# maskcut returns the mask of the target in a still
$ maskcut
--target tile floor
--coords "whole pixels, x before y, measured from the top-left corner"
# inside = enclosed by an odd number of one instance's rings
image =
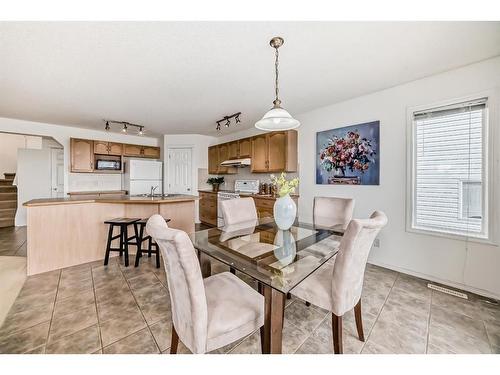
[[[19,227],[12,227],[0,228],[0,256],[22,256],[26,257],[26,226],[21,226]]]
[[[138,268],[123,266],[118,258],[114,258],[107,267],[97,262],[34,276],[28,278],[0,330],[0,353],[167,353],[170,345],[171,323],[170,301],[163,268],[155,269],[153,259],[145,257]],[[484,303],[480,297],[471,294],[468,301],[430,290],[426,286],[426,281],[368,264],[365,276],[365,284],[362,300],[366,342],[361,342],[356,338],[353,312],[344,317],[344,352],[351,353],[500,353],[500,307]],[[288,353],[332,353],[331,319],[329,313],[314,306],[306,307],[303,301],[293,298],[287,301],[283,338],[283,352]],[[215,353],[260,353],[259,331],[240,341],[220,349]],[[187,353],[187,349],[181,344],[178,352]],[[214,266],[216,272],[226,269],[222,266]],[[242,277],[247,282],[252,285],[252,281]]]

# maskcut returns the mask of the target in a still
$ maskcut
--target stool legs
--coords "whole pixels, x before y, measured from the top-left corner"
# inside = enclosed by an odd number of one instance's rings
[[[126,225],[124,225],[124,227],[122,231],[122,235],[124,244],[125,260],[125,267],[128,267],[129,263],[128,241],[128,226]]]
[[[109,227],[107,243],[106,251],[105,256],[104,265],[108,265],[110,252],[113,232],[113,225],[110,225]]]
[[[134,227],[136,235],[137,251],[135,259],[135,267],[139,267],[139,259],[142,255],[142,241],[143,237],[144,227],[143,225],[139,225],[139,229],[137,228],[138,224],[134,224]]]

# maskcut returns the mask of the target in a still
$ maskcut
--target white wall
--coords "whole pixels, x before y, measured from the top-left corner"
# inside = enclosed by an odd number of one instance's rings
[[[17,165],[18,149],[32,148],[39,149],[42,147],[42,138],[8,133],[0,133],[0,178],[4,178],[4,173],[16,173]]]
[[[407,176],[406,149],[407,108],[420,105],[431,105],[438,102],[467,96],[491,90],[495,93],[490,99],[490,125],[492,133],[493,154],[494,186],[495,231],[498,232],[499,194],[499,162],[500,136],[498,115],[499,97],[496,93],[500,85],[500,57],[486,61],[336,104],[296,116],[302,124],[299,130],[299,151],[301,190],[299,213],[307,220],[312,219],[312,204],[314,196],[338,196],[355,198],[355,217],[367,217],[376,209],[385,211],[390,221],[380,235],[380,247],[372,250],[369,262],[495,297],[500,297],[500,248],[496,246],[456,240],[427,235],[409,233],[405,229],[406,181]],[[315,184],[315,164],[316,132],[366,122],[380,119],[380,139],[381,147],[380,186],[333,186]]]
[[[121,183],[119,178],[110,182],[106,177],[102,177],[98,174],[92,174],[86,177],[81,178],[81,174],[70,173],[70,138],[78,138],[91,139],[152,146],[160,146],[159,138],[139,136],[80,128],[21,120],[5,118],[0,118],[0,132],[5,132],[52,137],[64,147],[64,178],[65,194],[69,191],[85,190],[90,186],[104,186],[108,189],[112,190],[121,188]],[[76,190],[77,186],[83,187]]]
[[[192,148],[193,151],[192,156],[192,174],[193,194],[196,195],[199,188],[205,188],[205,186],[199,186],[198,181],[198,169],[208,169],[208,146],[212,144],[217,140],[214,137],[196,134],[191,134],[189,135],[164,135],[163,139],[164,153],[164,179],[163,183],[166,188],[168,185],[167,177],[168,175],[167,170],[168,164],[165,159],[169,148],[181,147]],[[198,212],[198,201],[195,204],[195,221],[199,223]]]

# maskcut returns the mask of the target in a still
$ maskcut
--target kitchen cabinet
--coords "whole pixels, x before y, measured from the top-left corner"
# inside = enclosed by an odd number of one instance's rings
[[[124,146],[123,154],[124,156],[135,157],[140,157],[142,148],[140,145],[136,145],[126,144]]]
[[[283,131],[271,132],[253,137],[252,140],[252,160],[251,171],[255,173],[280,172],[297,172],[297,131]]]
[[[158,147],[149,147],[146,146],[142,147],[142,156],[146,158],[150,158],[159,159],[160,157],[160,148]]]
[[[209,192],[201,192],[200,190],[199,194],[200,198],[199,203],[199,218],[201,222],[210,225],[217,226],[217,194]]]
[[[253,196],[258,216],[258,218],[262,218],[273,217],[274,213],[273,211],[275,202],[277,198],[271,197],[260,197],[255,195]],[[298,196],[292,196],[292,198],[298,207]]]
[[[219,145],[208,147],[208,174],[233,174],[237,172],[235,167],[224,167],[219,164],[224,161],[229,159],[229,149],[228,144],[223,144]]]
[[[239,152],[238,156],[240,157],[238,158],[250,158],[251,156],[252,143],[251,138],[246,138],[238,141]]]
[[[230,142],[227,144],[228,148],[228,159],[238,159],[239,157],[239,145],[238,141],[232,141],[234,142]]]
[[[71,172],[77,172],[89,173],[94,171],[94,145],[92,140],[80,139],[71,138],[70,144],[71,152]]]
[[[123,155],[131,157],[140,157],[157,159],[160,158],[160,147],[145,146],[128,144],[125,144],[123,150]]]
[[[218,147],[216,146],[212,146],[208,148],[208,173],[211,174],[217,174],[218,172]]]
[[[96,154],[109,155],[121,156],[123,152],[123,145],[119,143],[110,142],[98,141],[94,141],[94,153]]]

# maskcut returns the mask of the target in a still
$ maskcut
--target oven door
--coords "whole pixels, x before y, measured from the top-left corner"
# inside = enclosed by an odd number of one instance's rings
[[[219,192],[217,196],[217,227],[222,227],[225,225],[223,217],[222,212],[221,202],[225,200],[234,199],[239,198],[239,195],[234,193],[227,193]]]

